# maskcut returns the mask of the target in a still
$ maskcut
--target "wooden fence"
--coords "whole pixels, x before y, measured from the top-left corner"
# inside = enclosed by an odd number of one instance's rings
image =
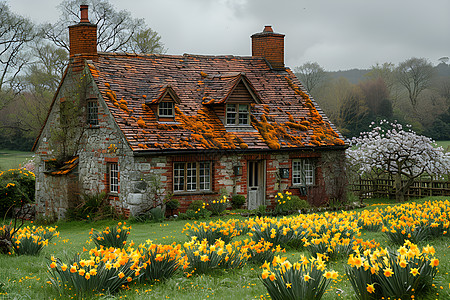
[[[394,180],[391,178],[383,178],[371,179],[359,178],[350,183],[349,186],[350,190],[360,197],[361,199],[370,198],[395,198],[395,191]],[[445,179],[423,178],[419,178],[411,185],[406,194],[406,196],[419,198],[429,196],[450,196],[450,177],[447,175]]]

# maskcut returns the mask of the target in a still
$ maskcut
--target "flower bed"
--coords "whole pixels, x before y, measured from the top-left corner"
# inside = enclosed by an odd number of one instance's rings
[[[450,293],[442,282],[450,279],[448,265],[445,259],[448,254],[447,229],[450,203],[446,200],[377,208],[371,210],[288,216],[281,218],[259,218],[220,220],[184,224],[179,221],[157,226],[153,224],[138,224],[140,239],[153,238],[157,230],[166,230],[167,237],[157,236],[158,242],[149,241],[137,245],[132,241],[121,247],[94,247],[70,258],[64,258],[61,251],[57,256],[52,245],[45,250],[53,254],[47,263],[52,285],[60,295],[68,296],[87,297],[109,293],[118,293],[127,295],[133,291],[159,291],[157,298],[169,293],[171,298],[188,299],[207,298],[205,293],[192,295],[202,287],[217,299],[224,296],[250,298],[268,293],[272,299],[333,299],[355,295],[359,299],[402,298],[417,295],[426,299],[434,291],[445,299]],[[382,247],[393,244],[385,241],[385,232],[403,221],[415,229],[419,226],[428,233],[426,244],[418,244],[407,241],[391,249]],[[173,231],[173,226],[180,226],[174,242],[165,242]],[[223,230],[229,241],[216,237],[212,233]],[[188,239],[181,234],[182,224],[188,235]],[[8,281],[2,290],[9,291],[8,286],[14,281]],[[235,291],[241,285],[250,291]],[[325,263],[340,273],[327,269]],[[132,236],[136,227],[127,235]],[[429,246],[437,239],[437,245]],[[123,228],[122,224],[112,227]],[[88,228],[83,235],[88,235]],[[257,290],[257,295],[250,293]]]

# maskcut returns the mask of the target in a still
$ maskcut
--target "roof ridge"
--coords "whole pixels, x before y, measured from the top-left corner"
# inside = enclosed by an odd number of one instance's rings
[[[185,58],[203,58],[226,59],[231,59],[235,58],[237,59],[260,60],[265,58],[248,55],[249,56],[226,55],[211,55],[195,54],[185,53],[181,55],[177,54],[161,54],[151,53],[147,54],[139,53],[117,52],[100,52],[99,50],[98,55],[101,56],[105,56],[128,57],[140,57],[145,58],[149,57],[170,58],[176,59]]]

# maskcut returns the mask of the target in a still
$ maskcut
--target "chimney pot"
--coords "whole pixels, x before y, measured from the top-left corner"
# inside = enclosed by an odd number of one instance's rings
[[[273,30],[271,26],[270,25],[266,25],[263,31],[266,32],[273,32]]]
[[[81,15],[80,23],[89,23],[88,14],[88,5],[80,5],[80,9]]]

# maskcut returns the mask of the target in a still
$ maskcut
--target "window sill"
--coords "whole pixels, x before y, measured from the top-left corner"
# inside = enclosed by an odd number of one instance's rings
[[[250,125],[225,125],[225,128],[227,132],[257,132],[257,130],[253,127]]]
[[[217,192],[212,191],[208,191],[207,190],[203,191],[175,191],[174,190],[173,195],[181,195],[179,196],[186,195],[204,195],[217,194]]]

